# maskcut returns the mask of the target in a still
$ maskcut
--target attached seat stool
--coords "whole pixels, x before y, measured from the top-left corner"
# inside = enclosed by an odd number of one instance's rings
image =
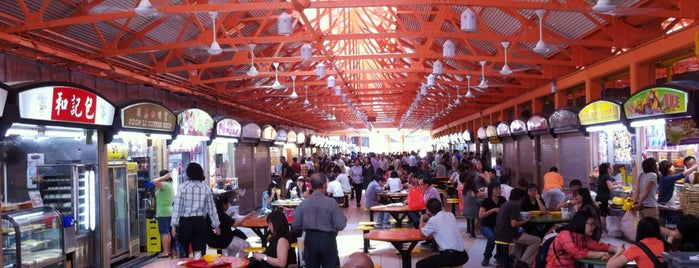
[[[374,229],[374,227],[373,226],[365,225],[360,225],[356,227],[356,230],[362,230],[363,234],[363,235]],[[369,248],[371,248],[370,245],[369,240],[365,238],[363,238],[363,243],[364,241],[363,247],[363,251],[364,253],[368,253]]]
[[[513,266],[510,259],[509,248],[515,244],[511,242],[508,242],[496,240],[495,240],[496,248],[496,252],[501,254],[501,257],[504,257],[504,261],[503,259],[502,262],[505,268],[509,268]]]

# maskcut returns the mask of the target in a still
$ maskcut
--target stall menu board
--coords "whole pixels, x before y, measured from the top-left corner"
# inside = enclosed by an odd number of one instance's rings
[[[510,133],[513,135],[522,135],[527,133],[526,123],[523,121],[519,119],[514,119],[510,124]]]
[[[262,135],[261,138],[262,140],[271,141],[275,141],[277,136],[277,132],[273,127],[268,125],[269,126],[264,127],[262,131]]]
[[[216,134],[217,136],[228,137],[238,138],[241,134],[241,127],[240,123],[233,119],[227,118],[220,120],[216,123]]]
[[[699,143],[699,131],[693,118],[679,118],[675,119],[666,119],[665,130],[665,135],[667,138],[667,143],[672,145],[691,144],[695,144]]]
[[[486,133],[486,129],[484,127],[480,127],[477,131],[477,135],[478,139],[486,139],[487,137]]]
[[[666,87],[652,87],[647,89],[639,91],[632,96],[623,104],[625,114],[628,119],[634,119],[647,117],[657,115],[665,115],[683,113],[687,112],[688,93],[680,90]]]
[[[204,136],[208,137],[212,135],[214,123],[213,118],[209,114],[202,110],[198,109],[188,109],[178,114],[178,124],[180,127],[179,135],[198,136]]]
[[[467,141],[465,142],[470,142],[471,140],[471,135],[469,131],[467,130],[465,130],[462,134],[462,140]]]
[[[301,144],[305,143],[306,137],[304,133],[301,132],[297,134],[296,144],[297,142],[297,144]]]
[[[281,142],[283,143],[287,142],[288,134],[286,130],[281,129],[276,132],[276,140],[277,142]]]
[[[616,122],[621,120],[621,109],[620,105],[613,102],[608,101],[604,100],[599,100],[590,103],[583,108],[581,110],[578,114],[580,125],[586,126],[588,125],[612,122]]]
[[[257,124],[253,123],[248,123],[243,127],[242,132],[242,138],[246,138],[259,139],[261,138],[261,129]]]
[[[18,94],[19,113],[22,119],[29,119],[49,121],[55,121],[108,126],[112,126],[115,110],[114,106],[107,101],[96,94],[83,89],[67,86],[44,86],[23,91]]]
[[[498,124],[497,129],[497,135],[502,137],[503,136],[509,136],[511,135],[510,130],[510,128],[506,123],[502,122]]]
[[[630,132],[626,130],[616,130],[612,132],[613,141],[614,157],[614,163],[629,163],[633,160],[632,154],[632,150],[633,138]]]
[[[121,124],[122,128],[127,128],[151,130],[165,131],[170,133],[174,131],[176,122],[176,116],[166,108],[160,105],[153,103],[143,102],[129,105],[121,109]]]
[[[290,130],[287,134],[287,138],[286,142],[289,143],[296,143],[297,139],[297,135],[295,131],[294,130]]]

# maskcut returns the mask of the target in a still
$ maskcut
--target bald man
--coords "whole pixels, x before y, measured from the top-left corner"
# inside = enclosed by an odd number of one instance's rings
[[[373,268],[374,266],[372,259],[365,253],[361,252],[355,252],[348,256],[344,263],[343,268]]]

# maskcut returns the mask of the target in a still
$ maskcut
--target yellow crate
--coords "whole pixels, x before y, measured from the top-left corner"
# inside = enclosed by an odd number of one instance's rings
[[[157,220],[153,219],[146,219],[146,239],[147,237],[146,248],[147,252],[152,253],[161,252],[161,237],[159,232]]]
[[[154,253],[161,252],[161,243],[160,236],[156,236],[158,237],[149,237],[149,239],[146,246],[146,251],[149,253]]]

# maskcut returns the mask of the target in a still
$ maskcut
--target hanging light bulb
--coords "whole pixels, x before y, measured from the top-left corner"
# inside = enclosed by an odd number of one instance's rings
[[[157,12],[155,8],[152,5],[149,0],[141,0],[138,5],[134,10],[134,12],[138,14],[140,16],[149,17],[147,16],[155,15]]]
[[[278,34],[281,35],[286,35],[291,34],[292,30],[292,18],[287,12],[283,11],[278,18]]]
[[[443,57],[446,58],[450,58],[455,56],[455,45],[452,41],[448,40],[443,44]]]
[[[326,67],[324,63],[320,62],[316,65],[315,70],[318,77],[322,77],[326,75]]]
[[[335,76],[330,75],[327,79],[327,87],[333,88],[334,86],[335,88],[336,81],[334,77]]]
[[[432,74],[430,74],[429,76],[428,74],[427,81],[427,85],[430,86],[435,86],[436,84],[436,75]]]
[[[481,66],[482,72],[481,81],[479,85],[478,86],[479,88],[484,89],[488,88],[488,85],[487,80],[484,74],[484,67],[486,63],[486,61],[480,61],[479,63]]]
[[[476,31],[477,22],[476,19],[476,15],[470,8],[466,8],[461,14],[461,31],[469,32],[473,32]]]
[[[436,60],[433,64],[433,74],[443,74],[443,65],[440,60]]]
[[[300,57],[302,61],[308,61],[312,59],[312,50],[313,50],[310,44],[306,43],[300,47]]]

